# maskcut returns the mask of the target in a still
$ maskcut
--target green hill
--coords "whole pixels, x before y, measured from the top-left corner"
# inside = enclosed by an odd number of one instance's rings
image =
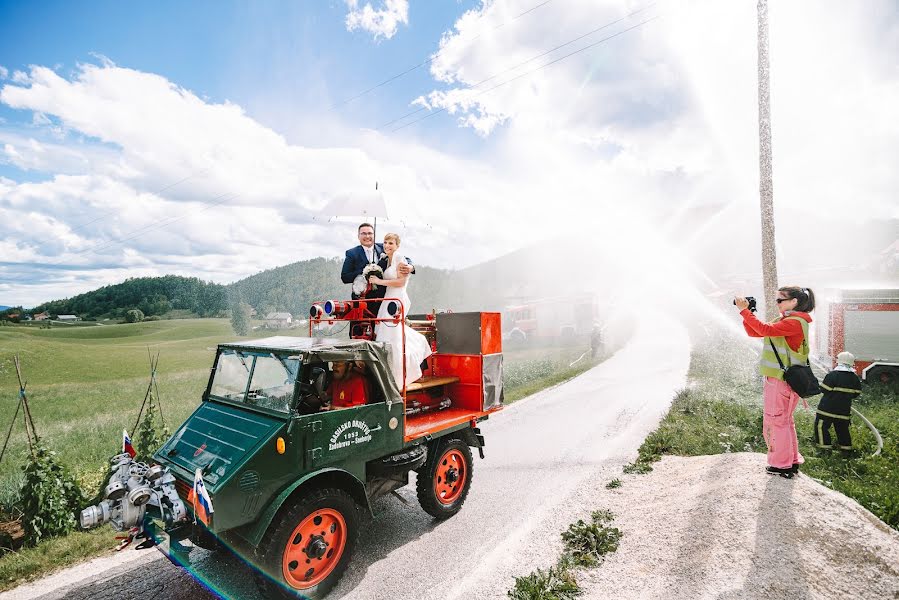
[[[146,316],[163,315],[173,310],[205,317],[225,315],[235,297],[252,306],[261,318],[268,313],[285,311],[297,316],[306,316],[313,301],[350,298],[350,288],[339,280],[343,258],[313,258],[264,271],[227,285],[221,285],[192,278],[173,276],[133,278],[118,284],[107,286],[67,299],[50,301],[35,307],[34,313],[45,311],[55,314],[74,314],[86,319],[121,318],[129,309],[140,309]],[[414,313],[428,312],[434,309],[465,310],[500,310],[524,292],[521,275],[527,263],[528,252],[521,251],[462,270],[447,270],[418,265],[409,287]]]
[[[239,295],[240,299],[254,308],[260,316],[277,311],[286,311],[295,315],[307,315],[311,304],[317,301],[331,299],[349,299],[350,287],[341,282],[340,275],[343,259],[333,258],[316,258],[264,271],[231,284],[228,289]],[[410,293],[414,304],[413,311],[422,312],[429,311],[433,308],[447,308],[446,293],[455,274],[451,271],[418,266],[410,284]]]
[[[202,317],[220,316],[227,308],[227,290],[225,286],[194,278],[168,275],[161,277],[130,278],[120,284],[110,285],[66,299],[47,302],[34,308],[34,314],[45,311],[54,314],[74,314],[84,318],[121,317],[130,309],[139,309],[147,316],[162,315],[172,310],[185,310]]]

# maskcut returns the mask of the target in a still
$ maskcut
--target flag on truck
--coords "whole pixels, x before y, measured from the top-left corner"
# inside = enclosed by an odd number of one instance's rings
[[[202,475],[202,471],[199,467],[195,473],[194,484],[188,496],[188,503],[193,507],[195,518],[197,518],[205,524],[209,524],[210,518],[214,511],[211,499],[206,490]]]
[[[132,440],[125,429],[123,429],[122,454],[127,452],[133,459],[136,455],[136,452],[132,444]]]

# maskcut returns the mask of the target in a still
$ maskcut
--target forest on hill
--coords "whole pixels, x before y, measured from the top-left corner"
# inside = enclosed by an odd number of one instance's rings
[[[138,309],[146,316],[164,316],[171,311],[185,311],[201,317],[225,316],[236,302],[243,302],[252,307],[260,318],[271,312],[288,312],[297,317],[307,315],[312,302],[321,300],[350,298],[350,288],[339,279],[343,258],[314,258],[267,270],[227,285],[206,282],[194,277],[173,276],[130,278],[121,283],[107,286],[69,298],[44,303],[27,312],[35,314],[46,311],[52,315],[73,314],[85,319],[123,318],[129,310]],[[447,270],[418,265],[409,285],[413,313],[423,313],[435,310],[502,310],[504,306],[540,291],[535,277],[525,277],[530,251],[520,251],[463,270]]]
[[[77,315],[83,319],[116,318],[124,316],[128,310],[138,309],[146,316],[163,315],[173,310],[186,310],[202,317],[220,316],[228,307],[228,291],[226,286],[203,281],[198,278],[168,275],[159,277],[130,278],[121,283],[107,286],[69,298],[47,302],[34,308],[31,313],[47,312],[52,315],[65,314]]]

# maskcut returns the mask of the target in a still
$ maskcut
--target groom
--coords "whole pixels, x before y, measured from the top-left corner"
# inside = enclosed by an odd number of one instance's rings
[[[387,259],[382,244],[374,242],[374,227],[368,223],[362,223],[358,228],[359,245],[346,251],[345,259],[341,273],[341,281],[346,284],[352,284],[356,277],[361,275],[365,266],[373,262],[379,264],[384,271],[387,267]],[[410,259],[406,257],[409,265],[399,263],[397,270],[403,276],[416,273]],[[386,289],[383,285],[378,287],[367,294],[366,298],[384,298]],[[358,299],[359,295],[354,292],[350,295],[354,300]],[[377,307],[373,306],[368,309],[373,310],[376,315]]]

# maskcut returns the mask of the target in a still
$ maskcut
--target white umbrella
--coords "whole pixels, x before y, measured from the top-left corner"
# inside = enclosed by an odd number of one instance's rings
[[[383,195],[378,189],[378,183],[376,182],[374,191],[364,192],[343,192],[334,197],[322,210],[322,215],[330,218],[341,217],[360,217],[364,219],[373,219],[373,229],[376,237],[377,217],[389,218]]]

